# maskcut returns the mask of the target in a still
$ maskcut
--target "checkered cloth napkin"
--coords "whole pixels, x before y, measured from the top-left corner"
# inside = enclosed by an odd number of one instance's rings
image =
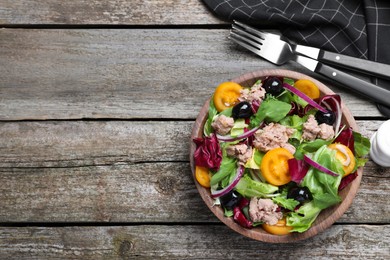
[[[390,64],[390,0],[275,0],[203,0],[219,17],[229,20],[235,19],[244,22],[260,24],[264,22],[277,25],[285,36],[298,43],[316,47],[327,50],[380,62]]]

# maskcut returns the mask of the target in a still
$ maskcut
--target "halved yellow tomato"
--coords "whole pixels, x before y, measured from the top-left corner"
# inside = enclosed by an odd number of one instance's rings
[[[346,146],[340,143],[334,143],[327,146],[331,149],[335,150],[336,152],[336,158],[341,162],[343,167],[344,173],[343,177],[344,177],[352,173],[356,165],[356,161],[352,151]]]
[[[316,84],[310,80],[306,79],[300,79],[295,82],[294,86],[299,90],[305,94],[312,99],[316,99],[320,97],[320,91]]]
[[[276,186],[280,186],[286,184],[291,181],[291,178],[288,165],[288,160],[293,158],[293,154],[290,153],[287,149],[283,148],[276,148],[267,152],[262,159],[260,167],[261,173],[265,180],[269,183]]]
[[[292,229],[292,227],[288,226],[286,226],[286,218],[282,218],[284,219],[279,220],[277,224],[275,225],[262,224],[263,229],[269,233],[276,235],[285,235],[289,234]]]
[[[220,112],[228,108],[232,107],[239,102],[238,98],[239,98],[243,89],[244,88],[237,83],[233,82],[224,82],[219,85],[216,89],[214,93],[214,97],[213,98],[214,104],[218,112]]]
[[[209,169],[205,167],[197,166],[196,165],[195,172],[195,177],[199,184],[204,187],[206,188],[210,188],[210,178]]]

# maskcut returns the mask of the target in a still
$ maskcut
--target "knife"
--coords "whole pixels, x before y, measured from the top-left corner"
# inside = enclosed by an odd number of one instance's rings
[[[367,81],[360,79],[340,70],[322,63],[317,60],[307,57],[295,54],[295,61],[310,70],[328,78],[337,82],[359,94],[364,96],[384,106],[389,107],[390,105],[390,90],[385,89]]]
[[[291,43],[291,41],[282,35],[270,32],[267,31],[267,34],[271,35],[280,39],[290,44],[291,48],[296,54],[300,54],[325,63],[345,68],[369,75],[370,75],[386,79],[390,79],[390,65],[386,64],[358,58],[328,51],[322,50],[318,48],[302,45]]]

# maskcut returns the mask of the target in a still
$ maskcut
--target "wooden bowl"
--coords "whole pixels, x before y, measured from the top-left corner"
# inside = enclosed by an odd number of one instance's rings
[[[222,222],[235,231],[243,235],[253,239],[265,242],[278,243],[288,243],[309,238],[316,235],[329,227],[344,214],[351,204],[358,190],[361,181],[363,170],[360,166],[357,178],[339,193],[342,199],[341,203],[326,209],[322,211],[313,224],[310,229],[302,233],[293,233],[281,236],[270,234],[265,231],[260,227],[249,229],[244,228],[239,225],[231,218],[225,217],[222,207],[216,206],[212,206],[214,202],[210,195],[210,190],[203,187],[195,180],[195,168],[193,155],[196,147],[192,139],[203,136],[203,127],[208,116],[209,100],[207,100],[201,110],[194,124],[190,143],[190,161],[192,173],[195,183],[200,195],[208,207],[216,216]],[[231,80],[238,83],[244,87],[251,87],[259,78],[263,78],[267,76],[278,76],[287,77],[295,80],[300,79],[308,79],[314,82],[319,88],[321,92],[321,96],[327,94],[335,94],[331,90],[322,83],[306,75],[293,71],[277,69],[264,70],[248,73]],[[342,113],[343,111],[342,123],[350,127],[355,131],[359,131],[357,125],[351,113],[342,102]]]

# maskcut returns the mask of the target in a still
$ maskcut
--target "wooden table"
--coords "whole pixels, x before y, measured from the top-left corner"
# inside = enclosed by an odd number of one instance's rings
[[[208,209],[199,196],[192,178],[189,163],[189,139],[193,123],[202,105],[212,93],[217,84],[250,71],[276,67],[237,47],[227,39],[230,24],[217,18],[198,0],[176,1],[163,0],[133,1],[96,1],[0,0],[0,62],[0,259],[105,259],[156,258],[175,259],[200,258],[215,259],[220,258],[307,259],[315,258],[390,259],[390,169],[381,168],[369,160],[365,170],[360,189],[350,209],[331,228],[312,239],[291,244],[268,244],[246,238],[225,227]],[[384,120],[373,103],[324,81],[335,91],[339,93],[354,115],[363,134],[369,138]],[[290,63],[280,68],[295,70],[319,78],[296,64]]]

